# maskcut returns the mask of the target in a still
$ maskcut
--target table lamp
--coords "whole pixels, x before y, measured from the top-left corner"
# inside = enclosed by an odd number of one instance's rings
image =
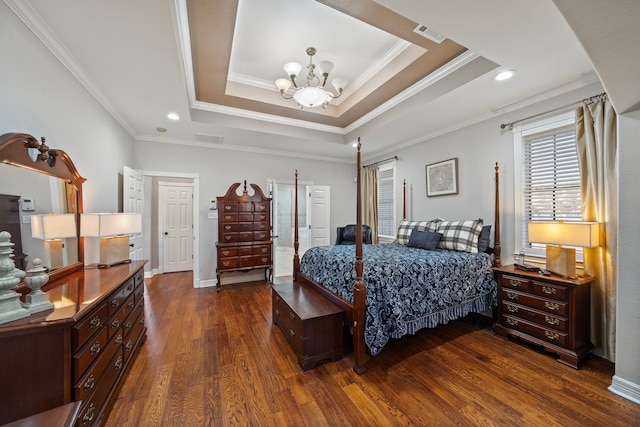
[[[44,253],[42,259],[42,265],[51,271],[60,268],[64,265],[63,248],[63,243],[62,239],[67,238],[77,237],[76,222],[76,214],[59,214],[49,213],[51,214],[31,215],[31,229],[32,237],[36,239],[44,240]]]
[[[94,214],[81,214],[81,236],[86,237],[96,237],[100,238],[100,259],[98,265],[99,268],[104,268],[123,263],[131,262],[130,253],[129,234],[141,233],[142,229],[141,215],[134,213],[94,213]]]
[[[573,278],[577,277],[576,270],[576,252],[575,247],[584,247],[589,248],[599,246],[599,226],[597,222],[544,221],[532,221],[528,223],[528,240],[533,243],[546,243],[546,270],[564,277]],[[562,245],[573,246],[567,248]]]

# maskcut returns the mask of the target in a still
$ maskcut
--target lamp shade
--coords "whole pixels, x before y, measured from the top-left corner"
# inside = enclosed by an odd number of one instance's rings
[[[533,221],[528,223],[528,238],[530,242],[538,243],[562,245],[591,248],[599,245],[599,224],[596,222],[579,222],[545,221]]]
[[[86,237],[108,237],[118,235],[140,233],[142,230],[141,219],[141,215],[136,213],[96,213],[92,214],[81,214],[81,236]]]
[[[75,237],[77,236],[76,227],[76,221],[75,214],[52,214],[34,215],[31,216],[31,229],[32,237],[37,239],[44,240],[68,238]]]

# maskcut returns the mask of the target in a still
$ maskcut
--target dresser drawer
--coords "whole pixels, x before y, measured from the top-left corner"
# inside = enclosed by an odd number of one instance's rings
[[[141,300],[144,298],[144,284],[143,279],[138,286],[137,284],[134,293],[134,303],[136,304]]]
[[[85,344],[73,357],[73,362],[74,382],[78,380],[89,366],[99,357],[106,347],[108,340],[107,328],[102,328],[100,332]]]
[[[515,303],[551,313],[560,316],[568,316],[568,304],[565,302],[557,301],[539,297],[538,296],[517,291],[503,288],[500,295],[502,300]]]
[[[269,224],[265,222],[254,222],[253,225],[253,230],[256,231],[267,231],[269,228]]]
[[[231,232],[237,232],[238,230],[238,223],[236,222],[227,222],[229,223],[224,223],[222,227],[222,231],[226,233]]]
[[[109,319],[108,323],[109,337],[113,336],[116,331],[121,328],[127,318],[135,306],[136,302],[133,294],[128,296],[124,303],[121,306]]]
[[[260,241],[266,241],[270,239],[270,232],[266,231],[256,231],[252,233],[252,238],[249,240]]]
[[[133,292],[135,287],[135,279],[136,278],[132,277],[116,292],[110,296],[107,300],[108,313],[110,315],[120,308],[120,307],[125,301]]]
[[[543,283],[534,281],[532,285],[532,291],[534,294],[557,300],[564,301],[568,301],[568,297],[569,293],[566,286],[551,284],[553,283]]]
[[[228,248],[227,247],[223,248],[218,247],[218,257],[223,258],[230,257],[234,257],[239,255],[238,251],[239,251],[238,247],[234,247]]]
[[[89,394],[86,400],[84,400],[76,422],[76,427],[80,427],[96,425],[100,425],[106,399],[115,383],[122,372],[124,367],[124,356],[120,347],[109,361],[99,381],[96,385],[93,394]]]
[[[267,266],[271,264],[271,258],[270,254],[266,254],[268,255],[255,255],[251,257],[252,263],[251,265],[256,266]]]
[[[269,208],[269,203],[267,202],[256,202],[254,203],[253,204],[255,213],[256,212],[267,212]]]
[[[503,312],[510,315],[539,324],[548,328],[552,328],[562,332],[569,332],[569,327],[567,318],[558,316],[532,309],[528,307],[503,301]]]
[[[251,253],[255,255],[270,255],[271,253],[271,245],[260,245],[256,246],[251,247]]]
[[[566,347],[568,343],[569,334],[549,328],[546,328],[519,318],[503,314],[502,317],[502,324],[509,327],[547,342],[555,344],[562,347]]]
[[[72,329],[72,345],[74,349],[78,349],[80,347],[107,322],[108,312],[106,304],[102,303],[98,308],[74,325]]]
[[[253,221],[264,222],[268,223],[268,217],[266,213],[256,213],[254,214],[253,215]]]
[[[221,211],[225,213],[230,212],[238,212],[238,203],[234,202],[221,202],[219,207]]]
[[[236,222],[238,221],[238,214],[236,213],[227,213],[225,212],[220,214],[220,216],[219,220],[223,223]]]
[[[78,375],[82,375],[81,379],[76,384],[74,388],[74,396],[75,400],[84,400],[96,387],[102,380],[101,377],[106,367],[116,352],[121,349],[122,337],[122,332],[120,331],[118,336],[111,339],[92,365],[83,373],[79,371]]]
[[[145,323],[144,320],[144,313],[142,310],[138,315],[123,344],[123,352],[124,350],[125,361],[128,361],[132,354],[133,354],[136,347],[139,342],[143,332]]]

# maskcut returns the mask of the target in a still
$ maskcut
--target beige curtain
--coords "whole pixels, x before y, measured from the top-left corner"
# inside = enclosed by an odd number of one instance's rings
[[[596,221],[600,223],[600,248],[584,248],[584,269],[586,274],[597,278],[591,289],[591,339],[595,346],[595,353],[615,363],[616,296],[617,226],[617,148],[616,113],[604,94],[594,98],[592,103],[586,104],[576,110],[576,140],[581,173],[582,217],[584,221]]]
[[[378,169],[376,165],[363,167],[363,186],[362,190],[363,218],[363,224],[368,225],[372,231],[372,244],[378,244],[378,233],[377,235],[378,222]]]

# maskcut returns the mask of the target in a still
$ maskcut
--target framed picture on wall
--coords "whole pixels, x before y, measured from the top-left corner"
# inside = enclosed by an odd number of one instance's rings
[[[426,165],[426,180],[427,196],[430,197],[455,194],[458,194],[458,185],[457,158],[453,158],[448,160]]]

